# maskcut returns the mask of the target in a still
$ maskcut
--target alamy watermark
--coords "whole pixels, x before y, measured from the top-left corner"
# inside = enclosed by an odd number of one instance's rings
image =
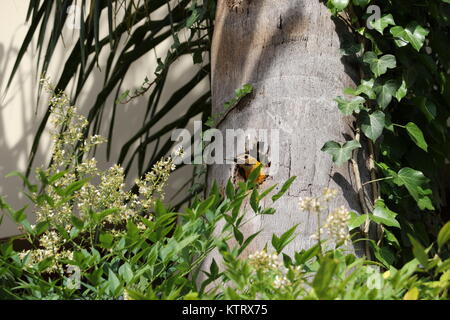
[[[202,121],[194,121],[194,132],[193,137],[189,129],[177,129],[172,131],[171,140],[178,142],[174,148],[174,153],[181,148],[185,151],[182,158],[175,158],[176,164],[231,164],[237,163],[235,158],[243,154],[248,154],[256,159],[261,159],[263,163],[270,163],[270,167],[268,170],[269,175],[273,175],[278,172],[280,160],[280,130],[276,128],[268,129],[257,129],[253,128],[241,129],[226,129],[223,131],[213,128],[202,131]]]

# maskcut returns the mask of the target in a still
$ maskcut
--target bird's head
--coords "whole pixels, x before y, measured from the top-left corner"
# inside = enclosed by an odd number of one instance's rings
[[[257,167],[261,165],[261,163],[255,158],[248,154],[243,154],[236,156],[233,160],[239,168],[243,171],[245,178],[248,178],[252,171],[256,169]]]

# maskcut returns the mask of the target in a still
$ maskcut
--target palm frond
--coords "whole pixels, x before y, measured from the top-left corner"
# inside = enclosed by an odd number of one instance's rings
[[[178,108],[185,97],[194,94],[196,86],[210,74],[210,64],[200,65],[197,73],[172,93],[168,101],[161,105],[161,97],[174,64],[185,55],[193,55],[195,63],[203,63],[199,57],[208,56],[210,46],[215,7],[214,0],[205,0],[200,3],[194,0],[180,0],[176,1],[160,0],[109,0],[30,0],[27,16],[30,26],[19,52],[7,84],[8,89],[26,52],[30,47],[33,39],[37,38],[37,63],[41,74],[46,74],[54,56],[57,45],[63,40],[62,31],[68,19],[73,19],[70,10],[71,6],[78,6],[80,17],[77,41],[72,47],[56,84],[57,90],[66,90],[70,83],[75,83],[75,89],[71,99],[74,104],[83,93],[88,79],[92,76],[95,68],[102,68],[104,83],[87,115],[90,124],[84,135],[99,133],[103,129],[107,129],[108,135],[107,158],[119,162],[129,171],[133,163],[137,161],[139,175],[145,174],[159,158],[169,152],[173,142],[164,137],[173,129],[185,127],[193,117],[203,113],[210,113],[210,92],[199,95],[190,107],[183,106],[183,111],[177,119],[166,123],[156,131],[167,114]],[[114,128],[117,121],[117,101],[126,88],[122,88],[124,80],[133,64],[140,63],[149,54],[154,54],[155,49],[167,39],[173,39],[173,44],[158,60],[157,70],[149,70],[155,78],[143,92],[136,95],[137,99],[147,99],[145,114],[141,127],[136,129],[133,135],[120,149],[120,154],[115,157],[111,152],[114,141]],[[29,175],[41,138],[49,118],[50,111],[48,107],[41,120],[32,145],[27,171]],[[100,39],[101,20],[102,16],[107,17],[108,35]],[[166,15],[158,19],[151,19],[152,13],[160,10],[165,5],[167,9]],[[102,52],[106,53],[106,64],[101,66],[99,59]],[[180,34],[188,34],[187,39],[180,41]],[[114,103],[107,103],[109,98],[114,98]],[[108,125],[104,119],[110,120]]]

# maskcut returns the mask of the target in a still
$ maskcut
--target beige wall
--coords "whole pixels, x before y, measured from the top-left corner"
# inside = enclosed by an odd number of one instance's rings
[[[0,109],[0,193],[17,209],[28,203],[23,195],[18,194],[22,188],[21,182],[15,177],[5,178],[5,175],[14,170],[25,171],[32,140],[42,115],[46,108],[45,101],[46,95],[41,100],[40,106],[36,107],[38,75],[36,53],[34,48],[27,51],[19,70],[11,87],[5,96],[4,90],[18,51],[28,29],[25,19],[28,1],[20,0],[1,0],[0,16],[0,88],[1,92]],[[120,105],[118,109],[113,150],[113,160],[117,159],[120,147],[142,123],[142,118],[146,102],[146,96],[125,105]],[[192,57],[187,56],[177,62],[170,75],[160,105],[167,101],[171,93],[189,79],[199,66],[192,66]],[[136,63],[129,72],[123,87],[132,89],[140,86],[147,75],[151,79],[154,73],[155,61],[153,52]],[[103,73],[99,70],[95,70],[94,74],[85,86],[84,91],[77,104],[83,110],[94,102],[103,82]],[[193,168],[186,168],[177,172],[172,176],[167,189],[168,199],[174,194],[179,200],[183,194],[178,191]],[[208,89],[209,84],[204,80],[191,95],[184,99],[176,109],[161,121],[160,126],[182,113],[190,105],[194,97]],[[49,75],[56,82],[69,51],[60,43],[52,62]],[[50,148],[50,144],[47,132],[40,146],[35,161],[35,165],[45,165]],[[0,238],[17,234],[17,229],[8,217],[5,217],[3,223],[0,227]],[[77,38],[68,27],[64,29],[64,42],[69,49]],[[105,148],[100,148],[97,157],[102,168],[106,168],[112,164],[105,161]],[[166,40],[157,50],[157,54],[164,57],[165,49],[172,44]],[[135,178],[136,170],[132,170],[130,181]],[[104,35],[107,30],[106,26],[100,31]],[[106,103],[111,106],[112,98]],[[103,53],[101,61],[106,59]],[[33,214],[28,214],[31,219]],[[158,14],[164,14],[163,10]]]

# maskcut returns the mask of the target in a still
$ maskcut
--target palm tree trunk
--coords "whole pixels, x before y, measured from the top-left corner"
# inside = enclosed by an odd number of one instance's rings
[[[340,49],[342,35],[347,31],[333,20],[324,3],[317,0],[282,0],[232,1],[218,0],[212,50],[212,86],[213,114],[223,113],[224,103],[234,96],[234,90],[247,83],[253,84],[254,89],[246,104],[233,109],[220,124],[219,130],[243,128],[268,129],[279,129],[279,171],[263,184],[261,188],[277,183],[280,187],[291,175],[299,176],[288,193],[274,204],[278,212],[274,215],[254,217],[244,228],[245,237],[263,228],[256,241],[247,249],[246,254],[261,249],[265,243],[270,243],[272,234],[280,235],[299,222],[299,236],[288,246],[287,251],[291,252],[310,247],[316,242],[310,237],[317,230],[318,216],[301,211],[298,205],[300,198],[319,195],[325,187],[337,189],[340,195],[330,204],[330,210],[342,205],[354,211],[362,213],[353,170],[349,163],[339,167],[334,165],[330,156],[320,150],[326,141],[333,140],[344,142],[355,137],[351,127],[353,118],[342,116],[334,101],[344,88],[354,86],[354,82],[358,77],[358,72],[344,61]],[[212,165],[208,173],[208,182],[216,181],[223,187],[234,171],[225,165]],[[368,181],[364,155],[360,151],[359,166],[364,181]],[[328,213],[324,211],[320,219],[323,223]],[[362,254],[361,250],[355,249],[358,255]],[[245,210],[252,212],[248,205]]]

